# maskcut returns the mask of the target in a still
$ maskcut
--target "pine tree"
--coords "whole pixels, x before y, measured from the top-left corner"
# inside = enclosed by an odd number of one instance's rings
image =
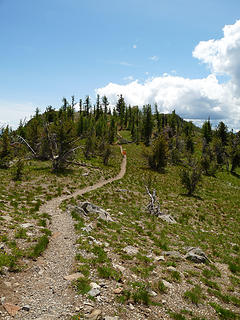
[[[152,136],[153,124],[152,115],[151,106],[149,105],[145,106],[144,105],[144,110],[143,127],[143,134],[144,144],[147,146],[149,146],[150,142],[151,134]]]
[[[202,126],[202,134],[204,140],[205,138],[206,143],[209,144],[212,140],[212,130],[210,120],[209,118],[208,121],[205,121]]]
[[[102,101],[104,109],[104,114],[107,115],[108,111],[108,107],[109,103],[107,97],[105,95],[102,97]]]
[[[217,137],[221,140],[222,145],[225,146],[227,145],[228,132],[226,131],[228,130],[226,125],[221,121],[218,125],[216,132]]]
[[[2,130],[1,142],[0,155],[0,168],[6,169],[9,168],[11,159],[12,159],[12,150],[10,140],[10,131],[8,125],[6,128]]]
[[[122,95],[120,95],[120,97],[117,102],[116,106],[116,110],[118,113],[118,115],[120,119],[120,128],[121,126],[120,130],[124,129],[123,128],[124,120],[125,111],[126,109],[126,105],[124,99]]]
[[[144,156],[148,161],[149,166],[153,169],[159,171],[163,171],[167,164],[168,153],[168,149],[167,142],[165,136],[161,135],[153,142],[153,144],[150,150],[145,149],[143,153]]]

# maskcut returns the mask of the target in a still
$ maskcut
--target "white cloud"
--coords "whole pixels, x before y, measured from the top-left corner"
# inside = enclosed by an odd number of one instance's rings
[[[133,81],[134,79],[134,77],[130,75],[131,76],[124,77],[123,80],[128,81]]]
[[[223,29],[224,36],[220,39],[216,40],[201,41],[196,47],[193,52],[193,56],[199,59],[208,64],[211,69],[213,73],[220,74],[226,74],[233,78],[233,80],[238,80],[239,82],[240,76],[240,19],[233,25],[226,25]]]
[[[0,120],[0,127],[3,125],[9,125],[13,128],[17,128],[18,124],[19,126],[20,119],[25,120],[23,119],[29,120],[30,116],[34,114],[36,109],[31,102],[22,103],[18,103],[11,101],[4,101],[0,100],[0,115],[1,113]]]
[[[134,48],[132,49],[134,49],[138,48],[137,47],[136,43],[135,45],[134,43],[132,47]]]
[[[141,106],[148,103],[152,104],[157,103],[161,111],[166,112],[171,112],[174,108],[178,114],[185,118],[192,119],[207,119],[209,115],[213,120],[222,119],[229,125],[227,126],[240,130],[240,20],[232,25],[228,25],[223,28],[223,37],[217,40],[201,41],[196,47],[193,52],[193,56],[209,66],[211,72],[208,77],[201,79],[188,79],[178,76],[165,73],[161,76],[146,80],[143,84],[136,81],[123,85],[111,83],[104,87],[96,90],[100,95],[107,95],[111,103],[116,103],[117,96],[122,93],[128,104]],[[218,79],[218,75],[227,75],[230,79],[224,83],[220,83]]]
[[[159,60],[159,57],[157,56],[153,56],[149,57],[150,60],[155,61],[155,62]]]

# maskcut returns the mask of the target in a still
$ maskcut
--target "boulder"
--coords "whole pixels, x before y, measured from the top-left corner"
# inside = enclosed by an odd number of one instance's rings
[[[175,251],[163,251],[165,252],[161,252],[166,256],[167,256],[171,258],[173,258],[177,260],[182,260],[183,258],[183,257],[179,252]]]
[[[98,214],[98,218],[99,218],[105,221],[113,221],[113,220],[108,212],[97,206],[87,201],[83,202],[81,202],[74,206],[71,206],[70,209],[81,215],[87,216],[90,214]]]
[[[210,261],[203,251],[200,248],[196,247],[190,247],[187,251],[185,258],[194,262],[195,263],[206,263],[207,261],[211,262]]]

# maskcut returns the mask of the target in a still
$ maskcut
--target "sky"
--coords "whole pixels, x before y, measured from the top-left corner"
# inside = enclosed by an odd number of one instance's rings
[[[61,106],[63,96],[70,101],[73,94],[76,100],[90,95],[93,104],[97,94],[106,95],[113,106],[121,93],[127,102],[132,105],[157,104],[160,112],[170,112],[175,109],[177,114],[186,119],[191,119],[196,123],[201,123],[210,116],[213,123],[223,120],[230,129],[240,130],[240,0],[120,0],[20,0],[0,0],[0,124],[9,124],[13,127],[18,126],[20,119],[29,119],[37,107],[43,112],[50,105],[57,109]]]

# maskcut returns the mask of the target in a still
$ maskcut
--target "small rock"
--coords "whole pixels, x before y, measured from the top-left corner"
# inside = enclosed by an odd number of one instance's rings
[[[82,277],[82,274],[80,273],[75,273],[70,275],[64,276],[64,279],[70,281],[77,280],[77,279]]]
[[[2,282],[4,283],[6,287],[10,288],[12,285],[10,282],[6,281]]]
[[[31,232],[27,232],[26,235],[29,237],[31,237],[35,235]]]
[[[31,228],[29,227],[34,227],[34,225],[30,223],[26,223],[19,225],[24,229]]]
[[[119,317],[117,316],[112,316],[114,317],[110,316],[106,316],[105,315],[104,320],[119,320]]]
[[[4,304],[6,298],[4,296],[3,297],[2,296],[0,300],[1,304]]]
[[[94,282],[91,282],[90,285],[92,289],[100,289],[101,287],[101,286]]]
[[[30,306],[28,305],[26,305],[22,307],[22,310],[26,311],[30,311]]]
[[[14,317],[21,308],[19,306],[11,304],[12,303],[6,303],[4,304],[3,305],[3,306],[5,309],[9,314],[10,315]]]
[[[123,290],[123,288],[121,287],[119,287],[113,290],[115,291],[112,291],[116,294],[120,294]]]
[[[131,246],[127,246],[122,250],[125,251],[127,254],[132,255],[137,254],[139,250],[138,248]]]
[[[127,269],[126,268],[120,265],[114,264],[113,265],[114,268],[119,270],[119,271],[123,272]]]
[[[83,173],[82,176],[88,176],[89,174],[89,172],[85,172],[87,173]]]
[[[135,308],[134,307],[130,302],[129,306],[130,310],[134,310]]]
[[[165,287],[170,288],[174,287],[173,286],[171,283],[163,279],[162,281]]]
[[[149,293],[152,297],[156,297],[157,295],[158,294],[154,291],[152,289]]]
[[[165,261],[165,260],[164,256],[156,256],[155,259],[157,261]]]
[[[176,268],[172,266],[170,266],[166,268],[168,269],[166,270],[172,271],[176,271]]]
[[[166,304],[166,300],[162,300],[162,304]]]
[[[96,320],[100,319],[100,317],[102,313],[103,312],[99,309],[96,309],[92,311],[91,314],[85,316],[87,319]]]
[[[124,213],[119,211],[118,214],[120,215],[124,215]]]
[[[90,295],[92,297],[98,297],[96,296],[100,295],[100,290],[96,288],[92,288],[88,293],[88,295]]]

